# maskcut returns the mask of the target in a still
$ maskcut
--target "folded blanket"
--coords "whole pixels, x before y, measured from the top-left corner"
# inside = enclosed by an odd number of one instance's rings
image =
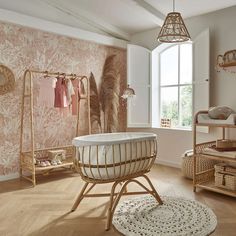
[[[211,119],[208,114],[199,114],[198,117],[198,123],[211,124],[224,124],[235,125],[236,123],[236,114],[234,113],[232,114],[230,114],[228,118],[225,120],[215,119]]]
[[[236,151],[218,151],[213,148],[205,148],[204,150],[203,148],[202,154],[205,154],[218,156],[223,157],[236,158]]]

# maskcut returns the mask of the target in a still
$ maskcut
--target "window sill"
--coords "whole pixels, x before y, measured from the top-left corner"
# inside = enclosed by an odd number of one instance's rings
[[[188,128],[176,127],[176,128],[162,127],[155,127],[155,129],[169,130],[178,131],[183,131],[192,132],[192,127]]]
[[[188,128],[176,128],[160,127],[127,127],[128,130],[135,130],[133,129],[138,130],[136,129],[140,130],[144,130],[144,129],[149,131],[152,130],[166,130],[172,132],[170,131],[185,132],[192,132],[192,128],[186,129]]]

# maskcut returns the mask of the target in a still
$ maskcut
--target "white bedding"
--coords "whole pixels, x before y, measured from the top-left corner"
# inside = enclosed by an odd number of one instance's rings
[[[203,149],[202,153],[205,154],[218,156],[222,157],[221,156],[223,157],[236,158],[236,151],[230,151],[220,152],[212,148],[206,148],[204,149]]]
[[[235,125],[236,123],[236,114],[234,114],[236,113],[232,114],[225,120],[215,119],[211,119],[208,114],[199,114],[197,118],[198,118],[198,123],[211,124],[224,124]]]

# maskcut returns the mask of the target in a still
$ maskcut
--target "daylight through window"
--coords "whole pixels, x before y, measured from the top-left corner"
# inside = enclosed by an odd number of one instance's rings
[[[170,119],[172,128],[190,128],[192,124],[192,43],[187,43],[171,46],[164,50],[160,54],[160,75],[160,109],[161,119]]]

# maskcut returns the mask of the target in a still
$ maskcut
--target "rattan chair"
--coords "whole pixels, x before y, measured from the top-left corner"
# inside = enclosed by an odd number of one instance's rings
[[[146,194],[150,194],[156,199],[159,204],[162,204],[162,201],[147,175],[146,175],[150,170],[156,158],[157,152],[157,146],[156,135],[152,134],[141,135],[140,133],[124,133],[128,138],[121,138],[123,133],[118,133],[116,134],[99,134],[99,139],[97,139],[97,135],[82,136],[74,139],[73,143],[76,147],[76,157],[74,162],[75,166],[85,183],[73,206],[71,211],[74,211],[80,203],[83,198],[88,197],[110,197],[110,200],[107,219],[106,230],[110,229],[114,212],[119,201],[122,195]],[[98,184],[105,184],[107,183],[113,183],[110,193],[103,193],[91,194],[90,191]],[[126,186],[131,183],[135,183],[142,187],[145,191],[135,192],[128,192]],[[140,183],[139,177],[145,181]],[[95,142],[94,140],[99,140],[99,142]],[[117,192],[118,187],[120,187],[119,191]]]

